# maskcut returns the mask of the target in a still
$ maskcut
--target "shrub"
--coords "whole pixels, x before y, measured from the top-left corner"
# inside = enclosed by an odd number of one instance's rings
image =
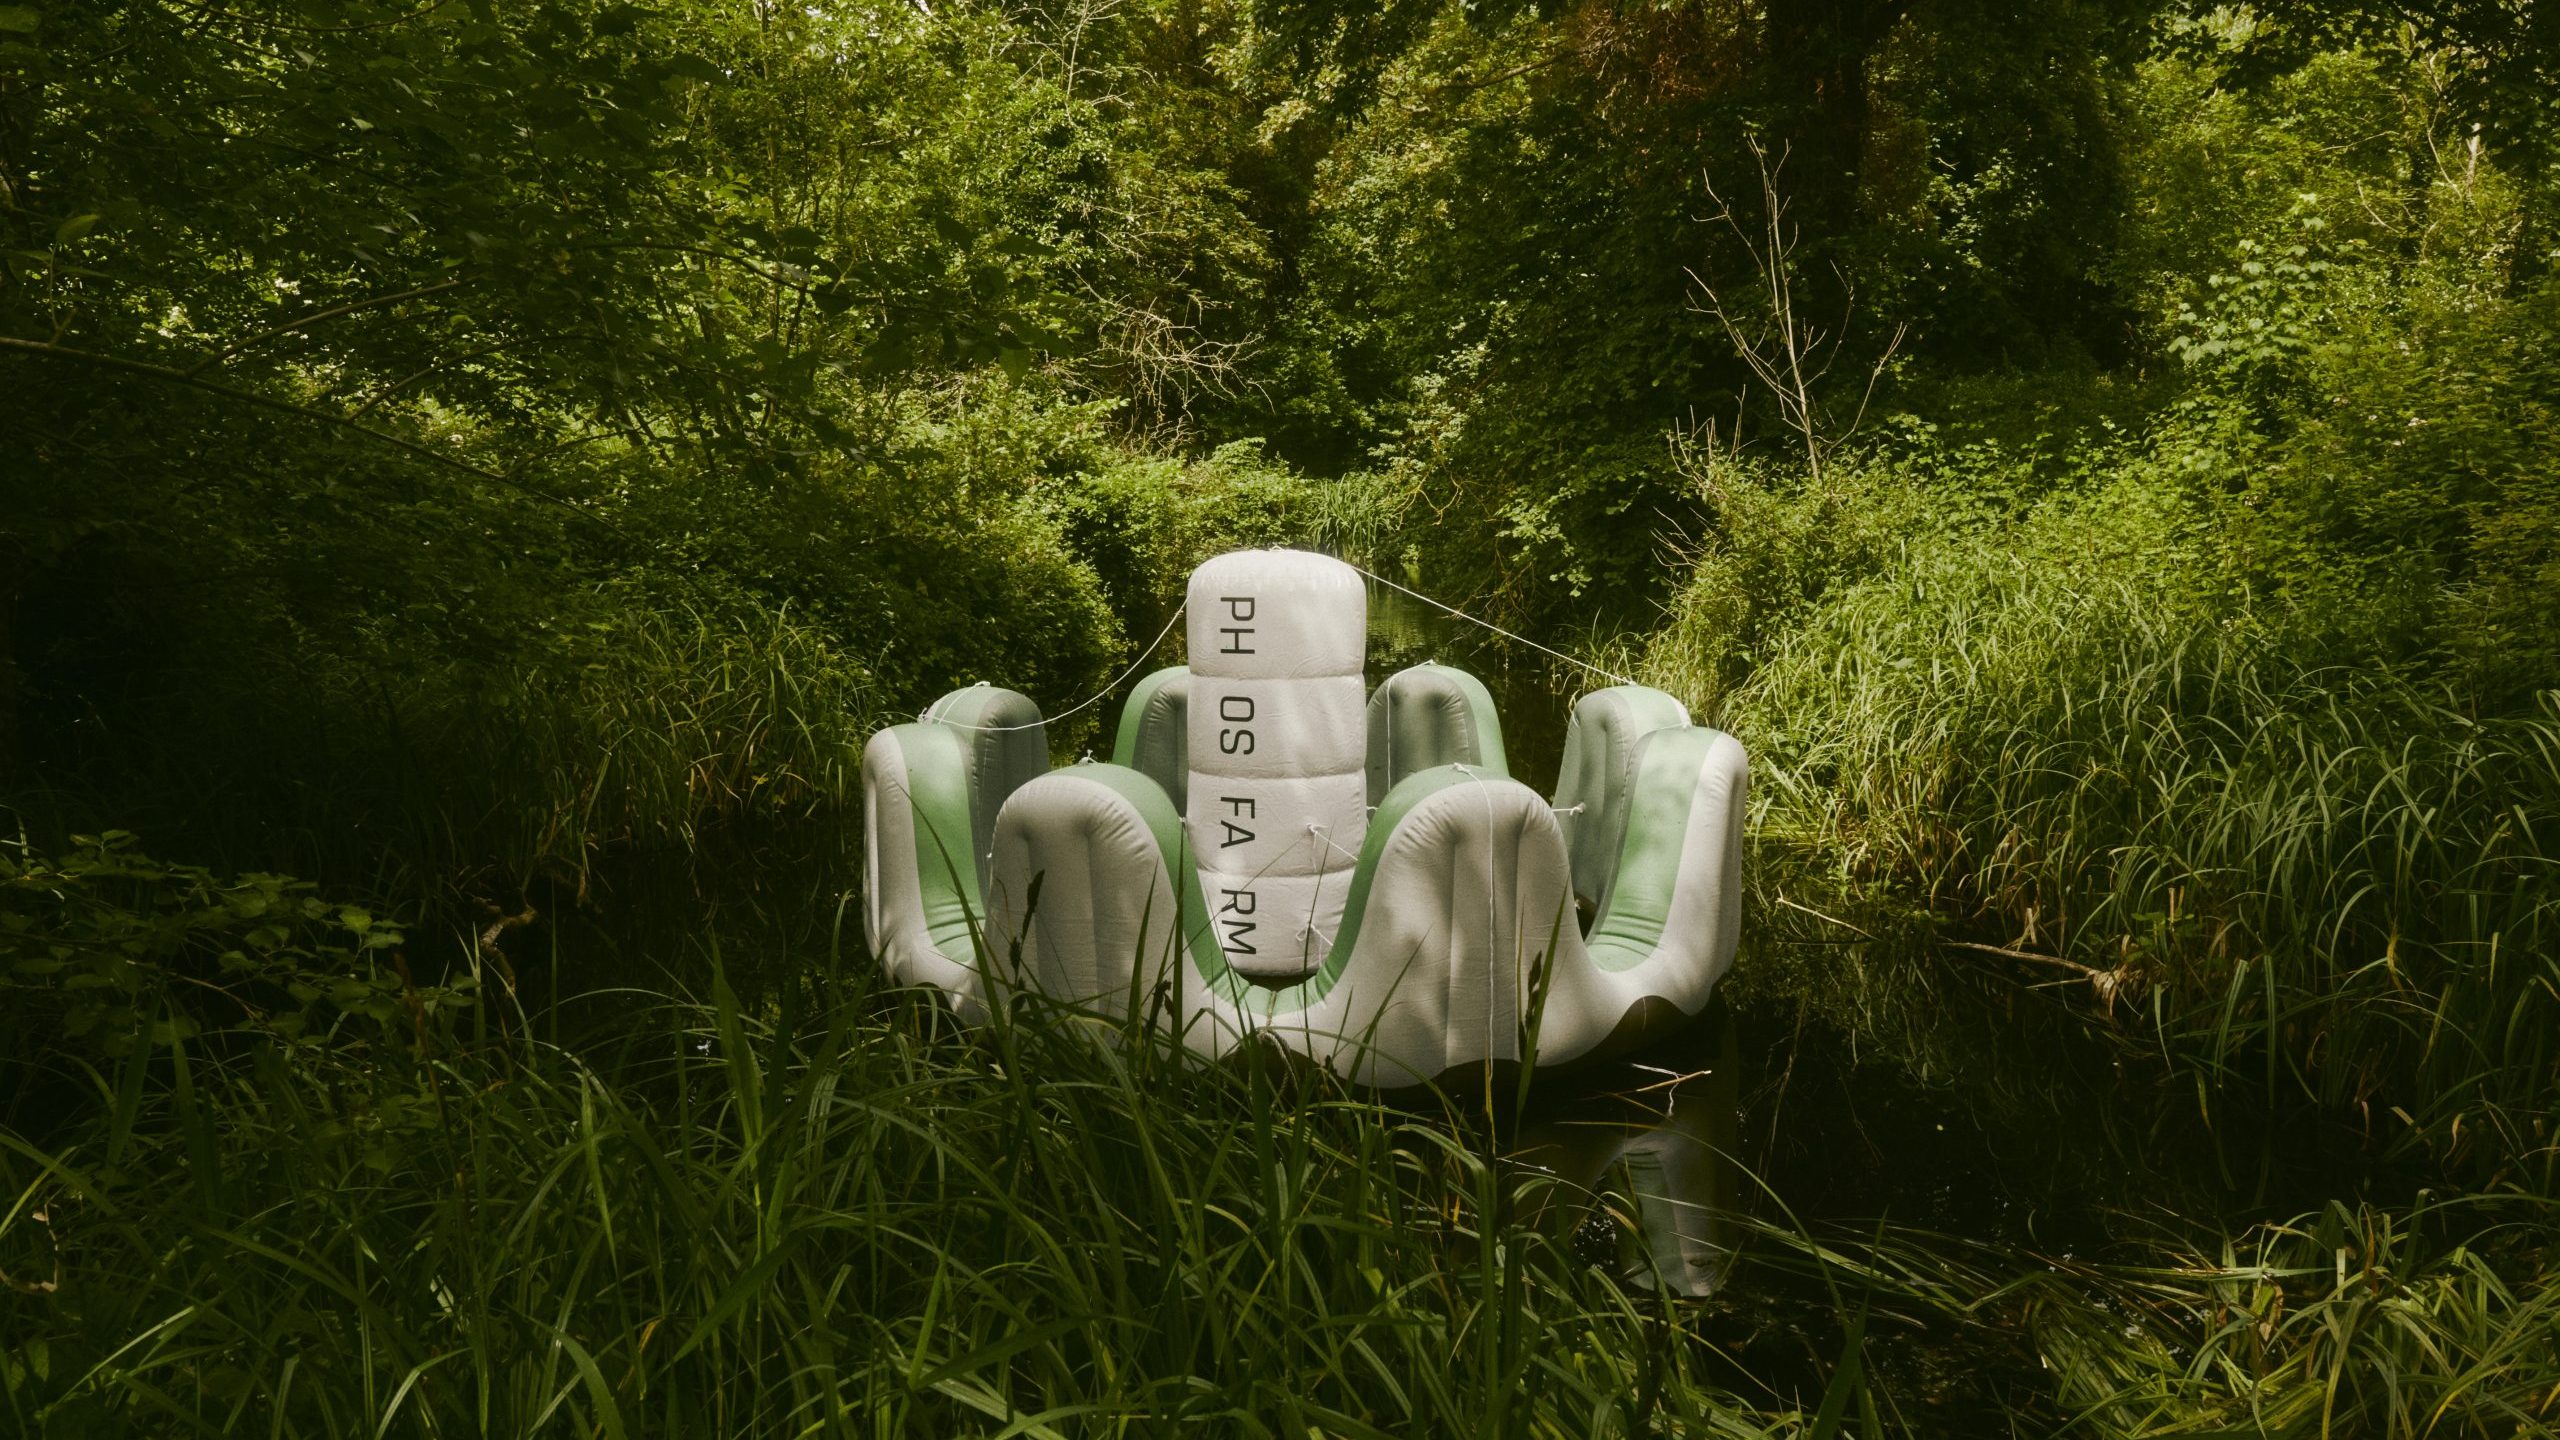
[[[2560,813],[2560,695],[2527,712],[2482,717],[2463,694],[2357,653],[2353,622],[2326,648],[2306,643],[2307,618],[2271,623],[2219,608],[2191,579],[2213,553],[2176,497],[2131,482],[2081,503],[2056,505],[2022,526],[1912,546],[1875,575],[1828,590],[1727,700],[1728,723],[1754,748],[1765,864],[1847,894],[1907,896],[2003,951],[2076,971],[2136,1044],[2217,1077],[2288,1074],[2317,1101],[2398,1116],[2397,1138],[2490,1164],[2552,1153],[2546,1127],[2554,1013],[2545,977],[2560,939],[2560,852],[2542,817]],[[1655,674],[1696,690],[1695,651],[1673,625]]]

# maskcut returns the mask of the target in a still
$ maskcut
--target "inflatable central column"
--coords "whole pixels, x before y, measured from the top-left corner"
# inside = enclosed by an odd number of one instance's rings
[[[1366,827],[1366,592],[1358,572],[1336,559],[1300,550],[1265,550],[1222,554],[1195,569],[1188,587],[1189,747],[1188,829],[1218,944],[1230,966],[1255,977],[1286,979],[1306,974],[1323,961],[1338,928]]]

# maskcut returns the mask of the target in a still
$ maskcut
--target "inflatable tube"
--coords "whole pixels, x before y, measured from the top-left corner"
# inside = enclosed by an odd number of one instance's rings
[[[1733,737],[1692,725],[1674,698],[1639,686],[1612,686],[1578,702],[1554,803],[1509,777],[1489,694],[1471,676],[1434,664],[1401,672],[1363,699],[1353,646],[1360,595],[1345,566],[1295,551],[1204,565],[1192,589],[1194,658],[1225,673],[1179,668],[1147,676],[1124,707],[1114,762],[1048,770],[1035,707],[1014,693],[981,686],[944,697],[921,722],[880,731],[866,748],[867,936],[893,978],[938,988],[972,1018],[1016,985],[1091,1013],[1165,1029],[1204,1058],[1274,1042],[1361,1083],[1399,1088],[1493,1061],[1555,1067],[1618,1054],[1699,1014],[1738,946],[1747,758]]]
[[[1154,780],[1167,792],[1178,814],[1185,807],[1188,790],[1188,704],[1191,680],[1187,667],[1175,666],[1157,670],[1142,679],[1124,704],[1112,758],[1115,764],[1134,769]]]
[[[1213,957],[1197,875],[1181,860],[1187,849],[1181,819],[1160,784],[1146,774],[1115,763],[1080,765],[1046,775],[1023,787],[1006,807],[995,839],[989,934],[1004,978],[1081,1009],[1126,1017],[1182,990],[1180,950],[1199,946],[1204,964]]]
[[[1732,956],[1736,913],[1722,887],[1739,862],[1740,747],[1716,731],[1667,735],[1639,769],[1648,787],[1631,806],[1625,865],[1589,944],[1574,925],[1567,847],[1550,805],[1522,784],[1462,765],[1439,766],[1402,781],[1379,809],[1349,883],[1343,926],[1316,972],[1288,986],[1266,986],[1229,962],[1172,802],[1152,779],[1124,766],[1088,764],[1053,772],[1019,791],[998,822],[990,943],[1023,983],[1053,998],[1112,1016],[1154,1013],[1201,1056],[1222,1056],[1257,1034],[1372,1086],[1405,1087],[1484,1061],[1558,1065],[1615,1054],[1699,1013]]]
[[[1215,916],[1216,939],[1229,965],[1260,978],[1293,979],[1314,970],[1340,921],[1364,824],[1366,590],[1358,573],[1338,560],[1299,550],[1231,552],[1200,565],[1191,578],[1187,597],[1191,682],[1187,708],[1189,776],[1183,809]]]
[[[866,935],[872,951],[893,979],[941,989],[964,1014],[983,1014],[977,930],[983,912],[978,867],[973,863],[966,748],[959,731],[943,726],[916,722],[877,732],[866,746],[863,764],[865,789]]]
[[[867,940],[888,973],[903,983],[937,986],[964,1015],[983,1015],[981,931],[997,816],[1015,791],[1047,770],[1045,726],[1035,703],[1017,692],[981,684],[950,693],[929,707],[921,721],[883,729],[867,743],[863,760]]]
[[[1016,788],[1049,769],[1045,724],[1037,705],[1021,693],[982,683],[944,695],[923,713],[922,722],[952,728],[963,739],[964,785],[969,797],[971,852],[983,888],[996,816]]]
[[[1596,906],[1619,851],[1632,784],[1635,749],[1644,736],[1656,730],[1687,727],[1690,719],[1684,706],[1665,693],[1642,686],[1620,685],[1590,693],[1578,700],[1570,716],[1556,797],[1559,813],[1567,827],[1578,896]]]
[[[1499,720],[1489,692],[1474,676],[1450,667],[1429,663],[1400,671],[1381,684],[1369,699],[1367,722],[1367,803],[1376,806],[1395,785],[1411,774],[1445,764],[1466,764],[1500,777],[1509,775]]]

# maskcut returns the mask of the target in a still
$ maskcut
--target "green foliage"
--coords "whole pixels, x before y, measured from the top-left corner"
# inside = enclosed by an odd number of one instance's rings
[[[276,1065],[271,1036],[233,1032],[218,1057],[144,1078],[122,1122],[123,1163],[102,1164],[97,1127],[0,1153],[0,1183],[25,1201],[0,1214],[0,1268],[21,1285],[0,1355],[0,1409],[26,1434],[88,1436],[180,1416],[282,1434],[593,1433],[1150,1433],[1174,1423],[1225,1433],[1348,1433],[1755,1434],[1799,1429],[1802,1413],[1742,1410],[1679,1313],[1660,1309],[1573,1258],[1567,1237],[1578,1210],[1541,1204],[1553,1183],[1315,1077],[1257,1064],[1203,1070],[1172,1049],[1117,1047],[1091,1025],[1032,1010],[969,1038],[926,995],[885,995],[830,964],[750,1008],[713,968],[708,999],[636,1001],[591,1049],[540,1044],[486,1006],[465,1027],[421,1031],[413,1064],[433,1103],[386,1148],[336,1138],[352,1077]]]
[[[0,313],[17,398],[0,531],[0,769],[47,827],[143,822],[193,845],[372,885],[400,870],[429,889],[482,873],[501,892],[540,873],[584,878],[600,842],[694,836],[703,823],[746,812],[724,767],[759,751],[833,803],[850,796],[845,754],[871,720],[969,678],[999,675],[1054,703],[1099,685],[1125,643],[1089,572],[1031,498],[1065,430],[1083,435],[1109,402],[1078,404],[1063,365],[1122,301],[1089,262],[1116,234],[1085,213],[1106,124],[1019,60],[1013,31],[991,14],[932,24],[904,5],[822,16],[559,3],[505,21],[475,8],[363,8],[315,30],[299,12],[145,4],[48,18],[0,88],[16,265]]]
[[[518,886],[542,875],[583,891],[593,864],[617,848],[693,848],[717,827],[799,824],[826,834],[854,811],[860,744],[883,717],[873,675],[824,633],[778,612],[661,612],[629,597],[602,596],[593,621],[544,634],[494,673],[407,673],[400,688],[427,701],[383,720],[410,748],[382,759],[391,786],[379,821],[401,827],[401,851],[423,862],[441,854],[449,865],[486,859]]]
[[[321,1044],[326,1037],[357,1045],[397,1038],[410,1022],[442,1024],[469,999],[469,986],[413,988],[394,957],[404,938],[402,930],[359,906],[326,903],[309,884],[266,873],[220,880],[202,867],[163,864],[139,853],[128,833],[76,838],[80,848],[57,859],[33,853],[21,841],[0,854],[10,1027],[6,1051],[23,1065],[62,1036],[99,1057],[126,1059],[139,1048],[180,1044],[202,1035],[209,1012],[217,1025],[246,1027],[292,1048]]]
[[[0,8],[0,802],[25,835],[0,852],[1,1394],[29,1433],[703,1431],[1422,1433],[2547,1433],[2557,822],[2560,811],[2560,130],[2550,6],[1821,4],[818,3],[115,1]],[[1772,1145],[1829,1043],[2016,1126],[2017,1152],[2110,1137],[2105,1198],[2203,1152],[2183,1222],[2106,1217],[2083,1257],[1873,1223],[1759,1227],[1737,1310],[1659,1305],[1574,1262],[1539,1187],[1472,1130],[1252,1067],[1198,1072],[1033,1014],[972,1039],[808,936],[850,913],[862,738],[956,683],[1019,685],[1052,709],[1095,693],[1165,624],[1198,558],[1256,544],[1312,544],[1673,688],[1755,750],[1752,950],[1729,984],[1779,1046]],[[1941,1371],[1992,1344],[2027,1373],[1999,1418],[1938,1416],[1895,1359],[1901,1329]],[[772,981],[765,1001],[695,984],[713,933]],[[652,968],[679,978],[569,1044],[561,1023]],[[1770,1382],[1725,1359],[1782,1333],[1814,1369]],[[1933,1153],[1869,1124],[1862,1090],[1840,1112],[1894,1169]],[[1750,1309],[1815,1279],[1809,1330]],[[2289,1171],[2286,1133],[2335,1144],[2336,1168]],[[152,861],[116,825],[244,874]],[[561,1007],[499,1005],[479,967]]]
[[[136,1185],[155,1173],[175,1183],[199,1214],[229,1203],[239,1177],[219,1111],[224,1075],[251,1059],[272,1085],[293,1087],[311,1102],[298,1116],[304,1142],[367,1172],[388,1173],[442,1114],[443,1095],[423,1062],[479,1004],[476,973],[423,984],[412,978],[401,927],[361,906],[324,901],[310,884],[267,873],[221,878],[200,867],[165,864],[140,853],[131,836],[113,831],[51,857],[18,842],[0,852],[0,1083],[14,1156],[30,1155],[27,1136],[51,1143],[75,1135],[100,1186]],[[0,1361],[14,1403],[28,1371],[21,1331]],[[35,1272],[14,1247],[0,1271]],[[57,1285],[11,1281],[28,1295],[52,1294]],[[24,1200],[0,1233],[24,1231]]]
[[[1117,614],[1126,617],[1132,640],[1153,632],[1178,606],[1191,568],[1224,550],[1280,545],[1308,546],[1374,565],[1409,503],[1387,476],[1363,473],[1332,479],[1309,477],[1266,459],[1258,442],[1233,442],[1194,462],[1148,456],[1098,455],[1096,468],[1044,489],[1041,500],[1076,552],[1094,566]]]
[[[2066,513],[2023,544],[1946,543],[1832,594],[1727,703],[1727,714],[1758,755],[1775,852],[1851,891],[1872,885],[1922,897],[2002,947],[2058,958],[2088,978],[2090,1002],[2119,1015],[2127,1045],[2212,1074],[2283,1070],[2324,1104],[2399,1109],[2399,1138],[2453,1157],[2466,1115],[2481,1164],[2543,1163],[2550,1021],[2542,974],[2560,917],[2548,834],[2522,817],[2560,813],[2560,709],[2488,721],[2465,715],[2445,693],[2240,634],[2162,594],[2154,577],[2169,553],[2154,545],[2092,546],[2090,522]],[[2128,496],[2098,502],[2124,516]]]
[[[1697,491],[1707,535],[1688,559],[1688,574],[1667,607],[1666,624],[1645,639],[1644,650],[1673,659],[1672,686],[1704,716],[1720,715],[1732,688],[1765,664],[1826,594],[1904,553],[1915,540],[1924,546],[1956,530],[1953,515],[1932,515],[1918,488],[1900,481],[1889,467],[1864,463],[1830,467],[1818,478],[1793,484],[1788,475],[1684,440],[1675,443],[1676,460]]]
[[[2149,195],[2121,261],[2171,266],[2124,282],[2153,297],[2157,342],[2179,367],[2163,404],[2126,422],[2072,400],[2021,405],[1978,383],[1913,390],[1957,403],[1950,426],[1900,420],[1854,461],[1807,480],[1725,450],[1685,450],[1710,526],[1645,664],[1754,744],[1773,888],[1882,933],[1962,935],[1966,952],[1874,971],[1871,994],[1804,977],[1837,1022],[1897,1046],[1926,1074],[1967,1063],[1915,1015],[1950,995],[1934,967],[2041,966],[2131,1065],[2196,1072],[2206,1108],[2289,1103],[2358,1116],[2372,1147],[2464,1175],[2549,1174],[2551,1151],[2551,815],[2560,814],[2560,669],[2551,662],[2551,282],[2517,264],[2518,190],[2475,149],[2447,154],[2441,110],[2400,89],[2402,148],[2369,146],[2372,89],[2410,84],[2423,55],[2323,53],[2253,93],[2218,89],[2211,62],[2149,61],[2134,90]],[[2338,203],[2387,179],[2396,203]]]
[[[1659,442],[1664,431],[1714,421],[1759,443],[1778,426],[1771,402],[1696,304],[1703,284],[1740,296],[1754,267],[1706,218],[1715,209],[1701,175],[1728,193],[1752,188],[1752,138],[1776,155],[1803,318],[1848,348],[1829,383],[1855,410],[1866,367],[1903,323],[1935,362],[1960,369],[2074,353],[2122,353],[2124,316],[2101,278],[2116,233],[2122,170],[2108,120],[2105,61],[2139,34],[2112,6],[2046,6],[2024,19],[2011,8],[1860,6],[1583,6],[1552,13],[1514,7],[1406,6],[1358,20],[1285,5],[1266,17],[1310,106],[1336,133],[1314,177],[1311,285],[1298,303],[1299,330],[1331,334],[1339,371],[1370,377],[1386,454],[1441,520],[1414,541],[1416,569],[1440,592],[1528,623],[1627,628],[1664,597],[1657,537],[1709,523]]]
[[[2420,290],[2379,321],[2349,320],[2348,340],[2318,346],[2308,358],[2296,426],[2257,483],[2244,493],[2249,568],[2300,608],[2355,602],[2353,597],[2386,597],[2403,611],[2410,650],[2449,649],[2469,703],[2491,712],[2527,706],[2534,691],[2560,687],[2560,631],[2551,622],[2551,598],[2560,575],[2560,487],[2549,458],[2560,451],[2560,284],[2547,276],[2515,298]]]
[[[2037,1306],[2038,1342],[2068,1399],[2100,1434],[2137,1436],[2208,1433],[2320,1433],[2412,1438],[2464,1427],[2479,1433],[2545,1434],[2559,1289],[2550,1284],[2550,1202],[2503,1200],[2426,1201],[2405,1211],[2340,1204],[2205,1250],[2182,1248],[2164,1262],[2138,1270],[2082,1272],[2102,1301]]]
[[[536,1038],[559,1023],[462,986],[357,992],[331,1023],[292,1033],[231,990],[186,1001],[181,971],[161,972],[203,1023],[138,1047],[44,1135],[0,1147],[0,1275],[17,1291],[0,1342],[0,1411],[25,1433],[81,1437],[185,1419],[281,1434],[765,1433],[1218,1432],[1806,1435],[1927,1431],[1932,1386],[1890,1334],[1925,1322],[2003,1344],[2095,1434],[2139,1436],[2321,1415],[2339,1432],[2416,1436],[2435,1424],[2528,1426],[2550,1373],[2547,1203],[2526,1199],[2345,1207],[2226,1237],[2163,1235],[2141,1261],[2026,1258],[1899,1226],[1813,1232],[1738,1219],[1737,1301],[1666,1306],[1589,1262],[1580,1227],[1636,1224],[1500,1153],[1466,1104],[1393,1107],[1275,1062],[1203,1067],[1119,1028],[1027,1003],[966,1034],[929,994],[877,992],[868,967],[829,953],[744,1001],[711,959],[707,998],[628,994],[576,1044]],[[190,937],[145,952],[205,956],[250,936],[280,974],[384,929],[273,876],[222,880],[144,860],[120,837],[58,863],[21,856],[9,910],[58,943],[152,927]],[[1753,1373],[1741,1359],[1809,1321],[1810,1373]]]

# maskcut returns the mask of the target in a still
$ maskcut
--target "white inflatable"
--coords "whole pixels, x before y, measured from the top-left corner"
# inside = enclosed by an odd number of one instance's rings
[[[1218,945],[1226,965],[1251,977],[1297,979],[1322,961],[1338,928],[1367,818],[1365,688],[1366,596],[1359,574],[1341,563],[1300,551],[1233,552],[1200,565],[1188,583],[1188,827]]]
[[[1190,664],[1147,676],[1125,704],[1113,762],[1049,770],[1037,707],[1015,692],[982,686],[948,695],[918,722],[881,731],[865,751],[868,940],[894,978],[939,988],[968,1017],[1017,986],[1112,1016],[1150,1014],[1207,1057],[1262,1036],[1370,1085],[1407,1086],[1488,1061],[1554,1066],[1615,1053],[1697,1015],[1736,948],[1747,761],[1732,737],[1694,725],[1672,697],[1633,685],[1597,691],[1577,703],[1554,803],[1509,778],[1498,722],[1483,686],[1447,666],[1414,666],[1364,695],[1365,593],[1356,570],[1321,555],[1281,549],[1220,555],[1193,573],[1188,600]]]

